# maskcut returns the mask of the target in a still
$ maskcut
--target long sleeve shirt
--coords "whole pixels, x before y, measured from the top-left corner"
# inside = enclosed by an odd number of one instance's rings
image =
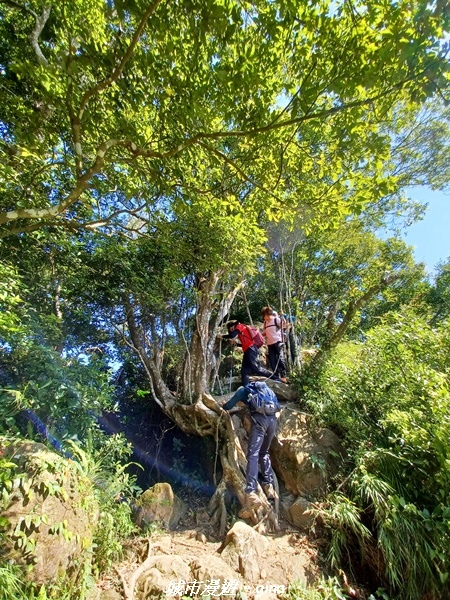
[[[254,345],[253,339],[252,339],[250,334],[246,326],[240,323],[238,323],[235,328],[233,332],[222,336],[222,339],[232,339],[237,336],[242,346],[242,350],[245,352],[247,349]]]
[[[229,400],[221,407],[225,410],[229,410],[233,408],[238,402],[242,402],[249,407],[248,398],[249,394],[249,390],[242,386],[241,385],[235,393],[230,400]]]

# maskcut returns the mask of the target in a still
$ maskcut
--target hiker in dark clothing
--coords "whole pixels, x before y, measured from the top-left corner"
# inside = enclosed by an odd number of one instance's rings
[[[227,339],[231,340],[238,338],[242,346],[243,353],[243,358],[241,371],[242,385],[246,386],[249,382],[250,375],[258,375],[280,381],[273,373],[259,365],[258,360],[258,350],[246,325],[242,324],[235,320],[227,322],[228,334],[218,336],[219,339]]]
[[[223,404],[222,408],[227,411],[231,409],[240,401],[250,409],[252,425],[249,435],[247,453],[246,485],[245,489],[246,497],[243,508],[239,511],[238,516],[242,518],[249,518],[254,510],[262,504],[257,493],[258,481],[258,463],[261,471],[263,491],[270,502],[275,500],[274,477],[269,452],[270,445],[277,429],[277,419],[276,414],[266,415],[252,410],[248,401],[250,389],[246,387],[240,387],[229,401]],[[268,387],[265,383],[259,381],[258,385]]]

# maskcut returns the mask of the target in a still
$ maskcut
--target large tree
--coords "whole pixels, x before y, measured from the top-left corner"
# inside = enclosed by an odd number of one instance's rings
[[[301,216],[306,230],[318,223],[334,223],[346,215],[397,190],[401,180],[388,167],[392,143],[386,129],[398,107],[421,102],[435,93],[445,94],[448,81],[447,48],[439,42],[448,27],[447,3],[404,2],[250,2],[242,4],[233,0],[129,2],[86,0],[49,6],[37,1],[0,0],[0,47],[2,119],[1,126],[0,233],[12,251],[15,236],[51,235],[57,230],[88,230],[111,236],[115,271],[130,265],[131,286],[113,276],[114,314],[123,319],[115,324],[146,369],[155,400],[185,431],[222,436],[224,478],[241,496],[244,482],[237,465],[242,458],[231,441],[229,420],[218,422],[208,392],[215,334],[265,233],[256,233],[270,221]],[[151,307],[143,281],[158,285],[158,260],[165,235],[176,245],[167,258],[177,283],[184,282],[192,309],[180,397],[174,398],[161,375],[162,340],[166,330]],[[134,278],[138,236],[148,237],[151,251],[144,257],[142,280]],[[125,235],[137,244],[129,259],[120,254],[115,234]],[[90,240],[83,251],[96,258],[97,244],[81,234],[80,241]],[[155,298],[161,301],[174,298],[170,284]],[[54,298],[63,299],[62,287]]]

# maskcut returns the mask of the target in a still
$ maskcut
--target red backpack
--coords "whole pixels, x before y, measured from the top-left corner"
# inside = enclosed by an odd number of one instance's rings
[[[254,344],[257,348],[259,348],[263,346],[265,342],[264,338],[260,331],[255,327],[253,326],[247,325],[246,327],[249,333]]]

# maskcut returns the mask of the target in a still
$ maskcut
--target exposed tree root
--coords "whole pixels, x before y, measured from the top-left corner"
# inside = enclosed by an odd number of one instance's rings
[[[150,539],[148,539],[148,552],[147,557],[144,562],[139,565],[132,574],[130,578],[128,584],[124,575],[120,571],[115,565],[114,567],[120,578],[122,583],[123,590],[124,596],[124,600],[135,600],[134,591],[137,583],[142,574],[149,570],[159,557],[157,555],[151,556],[152,546]]]
[[[211,516],[211,525],[218,528],[219,537],[221,538],[225,535],[226,529],[227,512],[225,503],[226,481],[222,479],[210,501],[208,508],[208,512]]]

